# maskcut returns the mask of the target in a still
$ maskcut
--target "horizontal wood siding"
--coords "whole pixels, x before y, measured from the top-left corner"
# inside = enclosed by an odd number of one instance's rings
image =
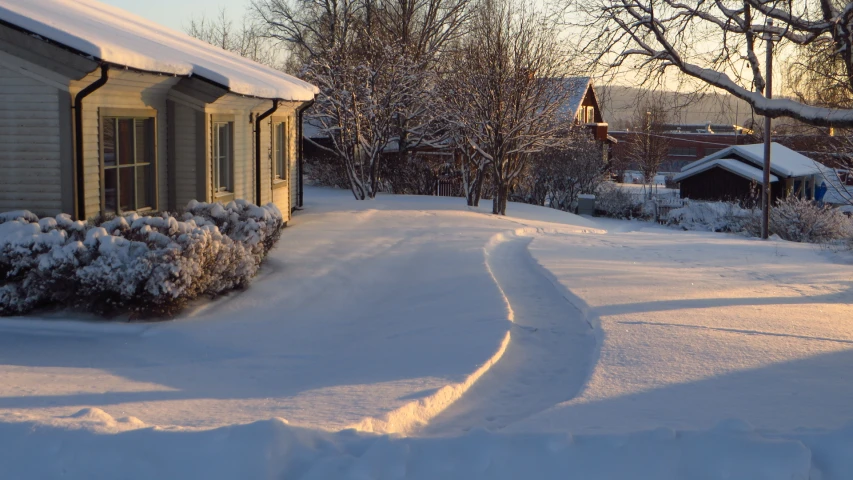
[[[291,211],[297,204],[298,167],[296,159],[296,145],[298,140],[296,134],[296,124],[295,105],[293,111],[290,115],[288,136],[290,137],[288,157],[289,161],[288,187],[289,191],[289,203],[287,206],[287,215],[289,216]]]
[[[115,70],[110,70],[108,83],[83,99],[83,131],[85,194],[85,209],[87,218],[95,217],[101,212],[100,195],[100,167],[99,108],[152,109],[157,110],[157,146],[159,207],[164,210],[168,205],[168,187],[167,119],[166,98],[169,90],[179,79],[174,77]],[[71,84],[72,97],[101,76],[99,72]]]
[[[234,188],[235,198],[243,199],[256,203],[254,186],[255,180],[254,143],[253,126],[249,122],[249,109],[243,115],[238,114],[235,118],[234,127]]]
[[[55,87],[38,81],[15,70],[0,66],[0,211],[26,209],[40,215],[56,215],[62,211],[59,89]]]
[[[261,203],[264,205],[273,201],[273,192],[271,187],[272,181],[272,119],[269,117],[261,122],[261,143]]]
[[[175,146],[174,152],[175,172],[175,203],[177,208],[185,207],[191,200],[205,200],[197,198],[197,184],[198,172],[196,167],[198,162],[197,139],[197,110],[181,104],[175,104],[174,130],[175,134],[173,139]]]
[[[264,108],[268,109],[272,102],[242,97],[231,94],[227,94],[215,102],[207,106],[205,110],[208,117],[219,115],[233,116],[234,129],[233,133],[234,175],[234,198],[247,200],[256,203],[255,187],[254,117],[257,112]],[[211,156],[210,134],[208,136],[207,168],[209,181],[212,182],[213,176],[213,164]],[[212,191],[212,183],[208,185]]]

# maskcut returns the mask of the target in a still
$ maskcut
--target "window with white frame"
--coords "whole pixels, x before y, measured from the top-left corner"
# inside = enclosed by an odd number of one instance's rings
[[[214,121],[212,124],[212,141],[213,179],[214,193],[224,193],[233,192],[233,122],[223,121]]]
[[[290,154],[290,138],[289,133],[290,122],[288,117],[279,121],[273,121],[273,181],[283,181],[287,179],[287,171],[289,166]]]
[[[101,117],[102,163],[103,186],[102,197],[102,213],[118,214],[123,212],[140,211],[156,208],[155,197],[155,123],[155,117],[119,116],[105,116]]]

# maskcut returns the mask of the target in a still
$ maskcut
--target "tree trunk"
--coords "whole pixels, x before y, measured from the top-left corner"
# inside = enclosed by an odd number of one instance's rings
[[[507,196],[508,192],[508,188],[505,181],[501,180],[496,180],[496,183],[498,183],[495,196],[493,200],[493,214],[500,215],[505,215],[506,210]]]
[[[372,199],[376,197],[376,195],[378,188],[378,177],[380,156],[377,154],[371,161],[370,165],[368,182],[370,187],[368,193],[368,197]]]
[[[466,193],[468,206],[478,207],[481,196],[483,184],[484,173],[482,169],[478,169],[476,173],[473,181],[470,185],[468,191]]]

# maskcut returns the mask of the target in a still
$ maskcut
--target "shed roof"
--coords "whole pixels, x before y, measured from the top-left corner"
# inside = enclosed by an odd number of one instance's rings
[[[771,146],[771,172],[783,178],[815,175],[829,170],[827,167],[814,160],[788,148],[780,144],[773,142]],[[736,145],[725,148],[683,167],[682,172],[687,172],[707,163],[723,158],[737,157],[752,164],[758,168],[763,169],[764,156],[763,149],[763,144],[752,144],[750,145]]]
[[[746,163],[733,159],[725,159],[716,159],[702,164],[681,173],[673,177],[674,182],[678,182],[702,172],[718,167],[735,174],[763,185],[763,171]],[[778,182],[778,177],[774,175],[770,175],[770,183]]]
[[[121,9],[92,0],[4,0],[0,5],[0,20],[24,30],[107,63],[146,71],[184,76],[197,76],[226,87],[235,94],[296,101],[307,101],[313,99],[318,90],[315,86],[289,75],[142,18]]]

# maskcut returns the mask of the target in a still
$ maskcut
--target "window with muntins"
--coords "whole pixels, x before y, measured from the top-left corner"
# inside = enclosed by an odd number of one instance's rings
[[[102,117],[103,176],[103,190],[102,210],[106,213],[118,214],[124,212],[137,211],[155,208],[154,189],[155,137],[154,117]]]
[[[213,122],[212,126],[213,130],[212,138],[213,142],[213,171],[214,193],[220,193],[233,192],[233,151],[232,147],[233,137],[233,124],[230,122]]]
[[[287,179],[287,169],[289,164],[290,140],[288,133],[289,131],[289,119],[284,121],[275,122],[273,126],[273,179],[279,181],[283,181]]]

